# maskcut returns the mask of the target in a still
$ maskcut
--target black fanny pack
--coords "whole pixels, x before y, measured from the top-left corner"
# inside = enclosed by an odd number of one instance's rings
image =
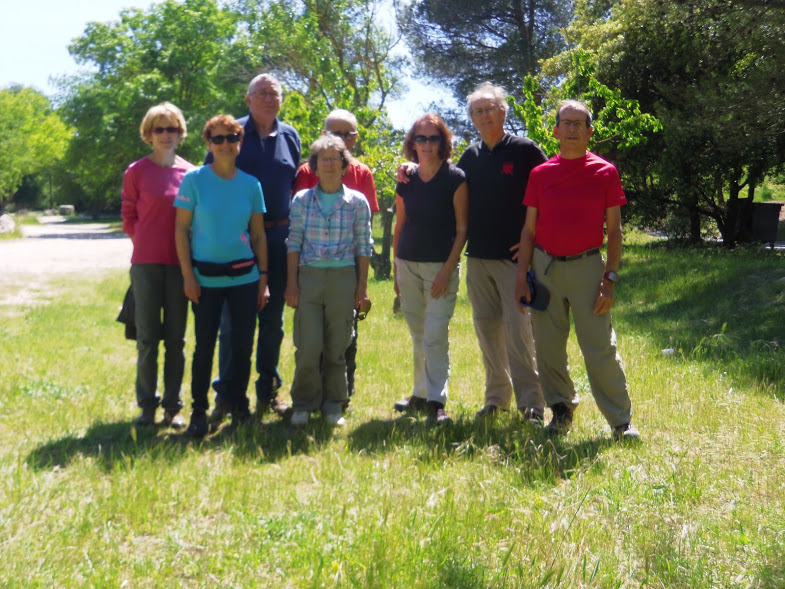
[[[223,263],[216,263],[192,260],[192,264],[199,272],[203,276],[209,277],[224,276],[234,277],[244,275],[250,273],[255,266],[256,261],[253,257],[249,259],[244,259]]]

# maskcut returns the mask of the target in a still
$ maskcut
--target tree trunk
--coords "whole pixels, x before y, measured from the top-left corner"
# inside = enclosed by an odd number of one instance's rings
[[[391,207],[381,211],[383,230],[381,252],[374,251],[371,260],[371,264],[374,270],[374,275],[377,280],[387,280],[391,278],[391,256],[393,232],[392,233],[393,220],[395,216],[395,208]]]
[[[756,185],[754,181],[750,181],[748,188],[748,197],[743,199],[739,199],[740,206],[739,209],[739,227],[740,225],[739,241],[743,243],[749,243],[753,241],[753,204]]]
[[[725,224],[727,231],[724,237],[724,244],[728,247],[732,247],[736,245],[742,232],[739,213],[739,200],[738,196],[741,189],[737,180],[735,178],[730,182],[729,189],[729,195],[726,203]]]
[[[690,240],[694,243],[700,242],[701,238],[701,219],[699,211],[695,208],[691,208],[689,213],[690,217]]]

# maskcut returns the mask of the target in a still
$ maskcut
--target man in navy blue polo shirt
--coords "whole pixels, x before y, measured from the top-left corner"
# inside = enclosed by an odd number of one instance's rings
[[[237,120],[246,130],[236,165],[239,169],[257,178],[262,186],[266,207],[265,224],[268,252],[268,263],[270,298],[268,303],[258,315],[259,326],[256,359],[256,368],[259,375],[256,384],[257,405],[256,410],[259,419],[270,409],[282,416],[289,408],[277,397],[282,381],[278,366],[283,333],[284,292],[286,285],[286,240],[289,230],[289,214],[294,180],[301,155],[301,139],[294,128],[281,122],[277,117],[282,101],[282,87],[276,78],[265,73],[257,76],[250,82],[245,99],[251,114]],[[232,328],[225,312],[222,318],[219,346],[219,378],[212,384],[217,393],[215,409],[209,418],[214,427],[223,420],[229,408],[221,400],[229,356],[229,334]],[[209,163],[212,157],[209,153],[204,163]]]

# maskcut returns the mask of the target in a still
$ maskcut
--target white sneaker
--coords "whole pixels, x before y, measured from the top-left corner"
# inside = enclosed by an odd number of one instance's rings
[[[302,426],[306,425],[309,421],[310,416],[310,412],[302,410],[297,410],[293,412],[290,422],[292,426]]]
[[[328,413],[324,415],[325,422],[329,425],[333,427],[343,427],[346,423],[345,419],[341,413]]]

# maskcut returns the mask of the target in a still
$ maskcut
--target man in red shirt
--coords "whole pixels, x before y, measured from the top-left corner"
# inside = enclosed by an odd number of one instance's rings
[[[349,188],[361,192],[368,201],[372,215],[378,212],[379,208],[373,175],[369,167],[353,158],[342,178],[342,184]],[[326,119],[323,134],[330,133],[341,138],[349,151],[353,153],[358,137],[358,130],[356,117],[350,112],[340,108],[329,113]],[[368,311],[360,309],[355,311],[354,326],[351,343],[346,351],[348,394],[350,398],[354,393],[354,378],[356,366],[358,311]],[[311,188],[317,185],[318,179],[307,162],[298,169],[293,188],[293,194],[305,189]]]
[[[544,398],[554,415],[546,430],[552,434],[566,434],[571,427],[573,413],[580,400],[570,379],[566,349],[570,326],[569,311],[572,310],[578,342],[584,359],[592,393],[600,410],[611,426],[614,437],[621,439],[638,439],[641,435],[631,423],[631,404],[610,315],[622,249],[622,229],[620,208],[626,201],[616,167],[586,149],[593,130],[591,113],[583,103],[569,99],[560,104],[553,133],[560,143],[560,153],[531,172],[524,200],[528,208],[521,239],[515,297],[530,302],[532,298],[525,275],[531,266],[539,280],[550,292],[550,302],[546,310],[532,312],[539,372]],[[604,227],[608,229],[607,259],[604,263],[600,251],[604,238]]]

